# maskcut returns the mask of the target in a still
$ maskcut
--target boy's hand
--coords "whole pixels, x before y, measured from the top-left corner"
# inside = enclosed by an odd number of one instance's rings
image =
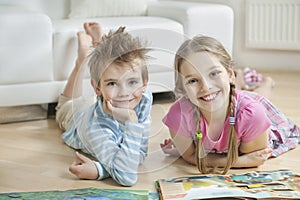
[[[74,161],[69,168],[69,171],[81,179],[89,179],[94,180],[98,178],[98,172],[97,168],[92,160],[85,156],[77,152],[75,152],[75,153],[77,160],[78,161]]]
[[[166,139],[163,141],[165,142],[160,144],[161,148],[165,154],[168,154],[172,156],[180,156],[180,154],[176,148],[172,140],[173,139],[168,138],[170,139]]]
[[[120,108],[112,106],[111,102],[105,100],[104,106],[104,110],[114,117],[117,120],[123,123],[128,120],[135,122],[138,122],[138,119],[135,111],[131,109],[124,108]]]

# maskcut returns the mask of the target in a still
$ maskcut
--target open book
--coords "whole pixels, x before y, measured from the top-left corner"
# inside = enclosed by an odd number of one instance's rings
[[[255,171],[243,174],[221,175],[204,175],[194,176],[178,177],[166,179],[160,179],[156,181],[156,187],[161,199],[166,200],[180,200],[203,199],[223,199],[227,198],[234,199],[288,199],[300,199],[300,176],[288,170],[278,170],[274,171]]]

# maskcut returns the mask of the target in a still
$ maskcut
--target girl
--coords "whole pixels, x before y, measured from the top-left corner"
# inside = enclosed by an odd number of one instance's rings
[[[189,163],[196,165],[201,173],[225,173],[232,167],[238,168],[243,167],[255,167],[263,164],[266,159],[271,157],[275,157],[297,146],[300,140],[300,128],[287,118],[269,101],[263,96],[253,92],[235,89],[235,84],[234,64],[230,56],[219,42],[212,38],[204,36],[197,36],[192,39],[185,41],[178,50],[175,59],[175,78],[176,80],[175,93],[179,98],[171,107],[163,121],[169,129],[172,139],[166,139],[161,146],[162,150],[167,154],[173,155],[178,154]]]

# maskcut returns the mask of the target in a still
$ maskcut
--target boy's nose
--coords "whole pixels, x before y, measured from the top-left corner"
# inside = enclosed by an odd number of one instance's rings
[[[130,91],[129,90],[126,86],[122,85],[123,86],[120,86],[117,92],[117,95],[122,96],[124,96],[129,95]]]

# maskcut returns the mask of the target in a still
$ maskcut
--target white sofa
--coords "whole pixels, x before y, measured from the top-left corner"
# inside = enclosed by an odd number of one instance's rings
[[[220,40],[230,52],[232,51],[233,35],[233,10],[225,5],[171,1],[163,1],[147,0],[146,14],[137,16],[118,16],[110,17],[104,16],[93,18],[68,18],[71,11],[71,0],[0,0],[0,54],[1,58],[0,67],[0,107],[55,103],[58,96],[62,91],[68,77],[74,65],[77,49],[76,31],[82,30],[83,21],[96,21],[103,25],[104,33],[111,29],[115,29],[120,26],[126,26],[128,31],[132,33],[147,39],[155,50],[151,56],[158,58],[149,62],[150,82],[150,87],[153,93],[171,91],[174,85],[173,66],[173,57],[178,47],[186,38],[199,34],[210,35]],[[86,95],[92,94],[87,71],[85,86]]]

